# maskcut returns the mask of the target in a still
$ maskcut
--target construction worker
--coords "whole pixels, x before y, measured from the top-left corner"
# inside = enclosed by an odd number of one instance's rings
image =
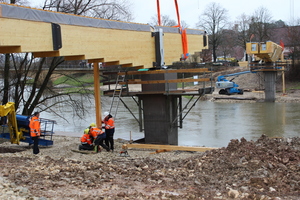
[[[89,133],[89,129],[88,128],[84,130],[84,133],[81,138],[81,145],[79,145],[79,150],[93,150],[94,148],[93,144],[92,143],[91,137]]]
[[[98,128],[95,123],[91,123],[89,128],[89,132],[90,134],[93,138],[94,148],[95,152],[98,152],[99,150],[99,145],[101,146],[108,151],[109,151],[109,148],[103,143],[106,137],[106,136],[105,132]]]
[[[104,118],[102,122],[103,124],[104,122],[105,134],[106,132],[105,144],[109,147],[112,152],[114,151],[114,137],[113,139],[115,130],[114,120],[111,114],[108,113],[110,112],[105,112],[104,114]]]
[[[31,117],[29,125],[30,130],[30,134],[31,138],[33,141],[33,154],[37,154],[39,153],[39,149],[38,145],[39,141],[39,138],[41,134],[40,126],[40,122],[39,118],[40,114],[39,112],[35,112],[33,116]]]

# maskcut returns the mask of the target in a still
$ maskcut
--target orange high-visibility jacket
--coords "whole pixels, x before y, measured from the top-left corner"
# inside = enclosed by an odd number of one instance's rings
[[[114,121],[114,119],[112,118],[107,119],[109,120],[104,119],[105,129],[111,129],[115,128]]]
[[[81,143],[84,144],[92,144],[90,135],[88,134],[83,134],[81,138]]]
[[[93,138],[96,139],[98,135],[100,135],[104,133],[105,132],[96,127],[91,127],[90,129],[90,133]]]
[[[30,129],[30,136],[33,137],[39,136],[41,135],[40,126],[40,122],[38,117],[34,116],[33,116],[30,121],[29,125]]]

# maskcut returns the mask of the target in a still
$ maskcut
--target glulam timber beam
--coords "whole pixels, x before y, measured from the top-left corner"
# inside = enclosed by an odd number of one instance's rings
[[[149,84],[153,84],[170,83],[175,83],[192,82],[207,82],[212,80],[209,78],[201,78],[199,79],[181,79],[165,80],[157,80],[147,81],[131,80],[124,82],[119,82],[119,84]]]
[[[172,65],[173,62],[180,60],[182,53],[182,44],[181,35],[177,27],[164,27],[158,26],[152,27],[147,24],[142,24],[93,18],[36,9],[9,4],[0,4],[0,53],[32,53],[36,57],[45,57],[64,56],[67,60],[82,59],[91,60],[101,58],[108,62],[112,61],[122,66],[140,68],[152,68],[153,64],[156,60],[155,47],[155,37],[151,34],[157,30],[163,30],[164,57],[165,65]],[[208,48],[204,46],[204,30],[187,29],[187,33],[188,53],[193,54]]]
[[[190,151],[194,151],[203,152],[215,149],[217,149],[218,148],[210,147],[192,147],[184,146],[168,145],[164,145],[146,144],[124,144],[123,146],[122,144],[122,149],[130,149],[134,148],[141,149],[152,149],[165,150]]]
[[[133,75],[150,74],[156,74],[173,73],[208,73],[212,72],[210,71],[206,68],[197,68],[193,69],[177,69],[171,70],[159,70],[143,71],[135,71],[119,72],[118,75]]]
[[[0,53],[20,53],[21,51],[21,46],[0,46]]]

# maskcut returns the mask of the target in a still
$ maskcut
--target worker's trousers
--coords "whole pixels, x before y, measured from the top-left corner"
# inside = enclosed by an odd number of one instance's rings
[[[39,137],[37,136],[35,137],[31,137],[31,138],[33,141],[33,154],[38,154],[39,153],[39,149],[38,145],[39,141]]]
[[[105,141],[106,147],[107,145],[109,149],[114,150],[114,137],[113,139],[115,130],[114,128],[112,129],[105,129],[106,136]]]
[[[94,142],[95,146],[96,146],[100,145],[101,146],[108,151],[109,151],[109,148],[103,143],[106,137],[106,134],[104,133],[99,135],[98,135]]]

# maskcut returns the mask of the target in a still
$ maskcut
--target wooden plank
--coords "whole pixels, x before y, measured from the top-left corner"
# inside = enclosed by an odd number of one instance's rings
[[[120,65],[124,68],[131,67],[134,65],[131,63],[124,63],[126,64],[122,64]]]
[[[250,98],[252,97],[245,98],[241,97],[214,97],[214,99],[218,100],[222,99],[231,100],[258,100],[254,97]]]
[[[202,73],[206,72],[208,73],[212,72],[210,71],[206,68],[197,68],[195,69],[183,69],[167,70],[159,70],[143,71],[133,71],[123,72],[119,72],[118,75],[132,75],[149,74],[154,74],[171,73],[196,73],[200,72]]]
[[[163,149],[159,149],[161,150],[157,150],[154,152],[149,153],[151,154],[155,154],[164,152],[168,152],[172,150]]]
[[[21,51],[21,46],[0,46],[0,53],[20,53]]]
[[[201,78],[199,79],[180,79],[164,80],[160,80],[144,81],[135,81],[137,80],[132,81],[120,82],[118,83],[122,85],[125,84],[153,84],[170,83],[174,83],[191,82],[206,82],[210,81],[210,78]]]
[[[56,57],[60,56],[59,51],[49,51],[47,52],[35,52],[33,53],[34,57]]]
[[[105,62],[104,60],[104,65],[107,66],[111,66],[120,65],[120,62],[118,61],[113,61]]]
[[[64,60],[68,61],[71,60],[85,60],[85,56],[83,55],[74,55],[70,56],[64,56]]]
[[[88,59],[88,63],[97,63],[104,62],[104,58],[100,58],[96,59]]]
[[[182,146],[168,145],[164,145],[146,144],[125,144],[121,147],[124,149],[136,148],[141,149],[160,149],[167,150],[190,151],[196,151],[203,152],[215,149],[219,149],[218,148],[208,147],[194,147]]]

